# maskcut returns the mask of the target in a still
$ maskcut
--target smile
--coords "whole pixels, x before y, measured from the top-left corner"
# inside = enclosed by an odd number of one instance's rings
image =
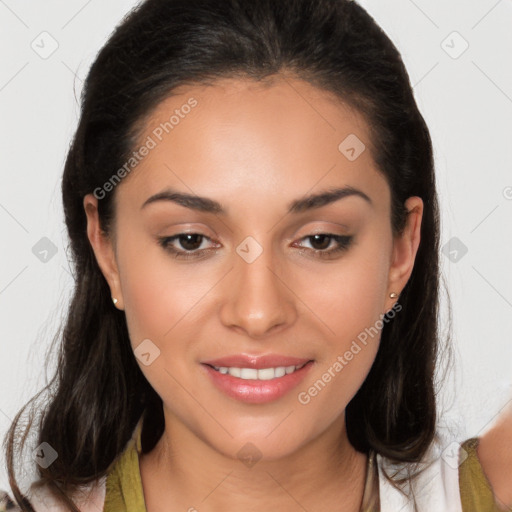
[[[260,362],[252,364],[250,368],[245,360],[245,365],[235,366],[218,366],[211,363],[201,363],[202,368],[206,371],[207,376],[216,389],[229,398],[249,404],[262,404],[272,402],[289,395],[304,379],[315,361],[309,360],[298,361],[294,364],[272,366]],[[244,362],[237,360],[234,364]],[[253,368],[256,364],[260,368]]]
[[[283,366],[264,368],[260,369],[252,368],[226,367],[222,367],[212,366],[215,370],[222,374],[228,374],[236,378],[247,380],[260,380],[264,381],[277,379],[293,373],[303,367],[306,363],[298,366],[290,365],[292,366]]]

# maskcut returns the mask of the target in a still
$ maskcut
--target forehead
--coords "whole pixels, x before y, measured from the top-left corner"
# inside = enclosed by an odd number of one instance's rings
[[[191,85],[178,88],[157,106],[145,120],[136,150],[144,145],[150,147],[120,188],[126,188],[124,195],[135,201],[158,192],[167,185],[176,185],[189,193],[227,198],[238,192],[250,190],[268,198],[284,192],[283,186],[295,197],[305,193],[321,181],[326,185],[365,185],[370,188],[383,187],[383,178],[376,170],[372,157],[369,129],[362,115],[332,94],[299,79],[283,76],[264,82],[235,78],[218,80],[209,85]]]

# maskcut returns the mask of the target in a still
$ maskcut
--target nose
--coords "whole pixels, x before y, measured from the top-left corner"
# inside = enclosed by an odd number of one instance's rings
[[[220,312],[221,321],[225,326],[242,332],[252,338],[261,338],[267,335],[288,327],[294,323],[297,317],[292,284],[287,282],[287,273],[274,270],[278,267],[273,260],[272,250],[264,250],[256,259],[250,263],[235,253],[234,267],[230,273],[230,278],[224,283],[225,297]]]

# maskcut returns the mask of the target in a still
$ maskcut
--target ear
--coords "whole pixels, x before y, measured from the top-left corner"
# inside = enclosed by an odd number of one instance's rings
[[[404,205],[407,210],[406,224],[402,233],[394,237],[393,248],[390,267],[388,277],[388,298],[390,293],[394,292],[399,295],[407,283],[412,273],[417,252],[420,242],[421,225],[423,214],[423,202],[421,198],[416,196],[412,196],[405,201]]]
[[[98,199],[92,194],[87,194],[84,198],[83,203],[87,218],[87,235],[99,266],[110,288],[112,299],[117,299],[115,305],[118,309],[123,310],[123,300],[119,277],[119,273],[115,255],[115,248],[112,238],[106,235],[100,227],[98,209]]]

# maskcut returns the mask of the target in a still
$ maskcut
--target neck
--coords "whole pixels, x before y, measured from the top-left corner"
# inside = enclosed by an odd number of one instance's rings
[[[148,512],[181,510],[206,512],[257,511],[268,509],[276,509],[284,512],[300,510],[343,510],[347,512],[359,511],[362,499],[366,474],[367,457],[354,449],[348,439],[343,415],[318,437],[286,456],[275,460],[270,460],[264,456],[254,464],[245,464],[235,456],[231,457],[218,452],[169,413],[165,412],[165,432],[151,453],[140,455],[140,468],[146,504]]]

